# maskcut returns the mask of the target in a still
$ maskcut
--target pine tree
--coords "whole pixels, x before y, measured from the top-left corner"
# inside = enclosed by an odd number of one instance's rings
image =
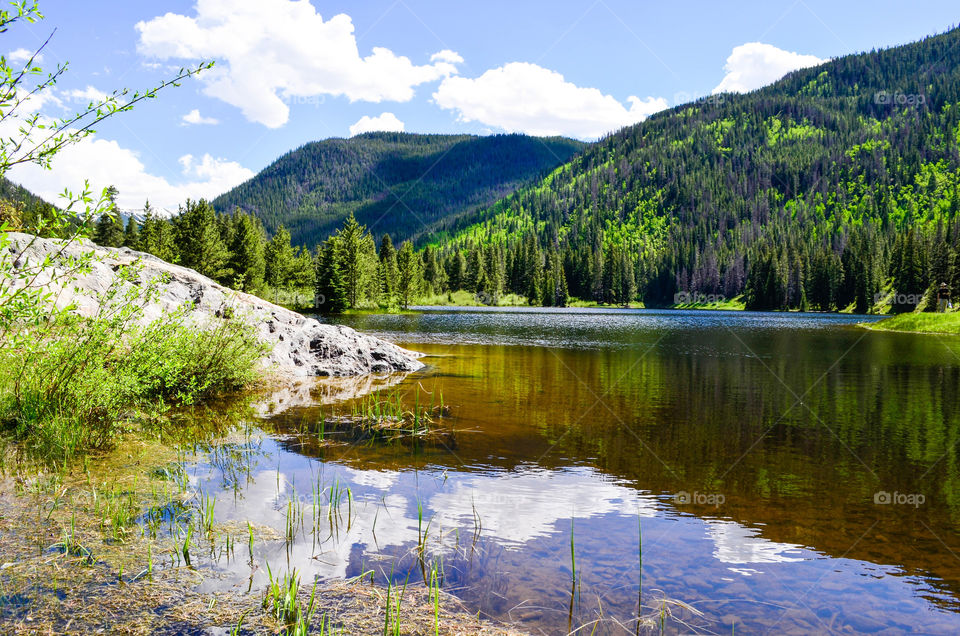
[[[618,246],[616,258],[617,260],[615,267],[617,269],[616,284],[616,302],[624,306],[628,306],[633,301],[637,291],[632,263],[631,263],[628,251]]]
[[[398,294],[402,309],[407,309],[411,301],[416,294],[420,284],[420,259],[414,254],[412,244],[406,240],[402,245],[397,255],[398,275]]]
[[[467,280],[468,290],[476,294],[483,293],[484,288],[488,286],[488,280],[486,259],[483,250],[482,246],[473,246],[469,253],[466,276]]]
[[[340,267],[336,260],[337,249],[335,245],[336,239],[331,236],[322,246],[318,246],[315,262],[315,308],[323,314],[340,314],[348,307],[346,288]]]
[[[539,268],[535,271],[530,273],[528,277],[529,281],[529,285],[526,291],[527,301],[530,306],[541,306],[544,302],[544,298],[542,284],[542,274]]]
[[[301,246],[294,251],[288,275],[287,285],[296,289],[311,288],[315,286],[315,271],[313,263],[314,259],[308,250]]]
[[[179,252],[180,264],[193,269],[202,274],[223,282],[226,271],[225,266],[229,257],[229,252],[223,243],[214,210],[204,199],[197,202],[187,201],[179,216],[174,221],[177,247]]]
[[[425,293],[429,295],[441,293],[442,289],[442,284],[444,277],[441,273],[442,271],[437,262],[436,257],[436,251],[429,245],[424,248],[421,255],[423,278],[425,289]]]
[[[342,226],[336,233],[337,240],[335,244],[338,251],[337,257],[345,282],[349,307],[354,308],[371,293],[375,293],[376,283],[376,254],[372,236],[367,232],[365,227],[359,224],[351,213]]]
[[[124,227],[121,219],[115,213],[111,212],[102,214],[96,223],[93,236],[93,241],[99,245],[107,247],[119,247],[123,245],[124,239]]]
[[[378,256],[378,276],[381,295],[381,299],[387,307],[392,306],[396,299],[398,280],[398,275],[397,254],[389,234],[385,234],[382,239]]]
[[[233,278],[231,285],[236,289],[251,292],[259,290],[263,285],[266,271],[265,248],[265,237],[262,227],[257,219],[237,208],[233,215],[233,222],[234,226],[233,239],[230,249],[231,254],[228,266]]]
[[[499,245],[492,245],[482,250],[482,257],[485,264],[485,269],[486,277],[481,287],[480,291],[483,295],[486,304],[493,306],[498,305],[503,288],[504,270],[502,251]]]
[[[603,260],[601,281],[600,302],[607,304],[616,304],[618,296],[617,291],[620,287],[620,277],[622,273],[618,251],[614,245],[608,244],[603,251]]]
[[[291,236],[284,226],[280,225],[274,235],[267,243],[264,250],[265,262],[265,283],[274,290],[274,300],[278,298],[279,290],[287,288],[290,280],[295,253],[291,243]]]
[[[136,219],[131,216],[128,220],[124,231],[123,246],[134,250],[138,249],[139,241],[139,225]]]
[[[464,290],[468,284],[467,269],[467,262],[462,250],[458,250],[449,258],[447,266],[448,283],[451,290]]]
[[[567,307],[569,300],[569,294],[567,282],[563,266],[562,265],[557,268],[558,276],[558,280],[557,291],[555,299],[555,306],[560,307]]]

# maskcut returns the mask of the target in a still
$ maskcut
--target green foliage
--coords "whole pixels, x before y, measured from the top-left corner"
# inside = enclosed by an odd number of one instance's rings
[[[123,221],[115,214],[111,212],[106,212],[100,216],[96,224],[94,232],[93,239],[97,244],[109,247],[119,247],[123,245],[124,241],[124,228]]]
[[[340,314],[348,308],[348,300],[346,288],[336,255],[336,250],[332,238],[318,249],[316,260],[316,276],[315,305],[318,310],[326,314]]]
[[[879,291],[891,280],[900,296],[921,296],[940,281],[960,290],[960,229],[957,217],[960,206],[960,29],[905,46],[835,59],[819,67],[797,71],[768,87],[746,94],[720,95],[665,111],[601,140],[536,184],[525,187],[456,226],[448,243],[438,243],[449,272],[456,267],[454,253],[467,253],[468,278],[485,275],[474,255],[492,247],[504,253],[506,291],[542,297],[540,269],[554,253],[560,256],[571,296],[596,302],[619,303],[633,275],[637,297],[649,305],[672,305],[678,295],[734,298],[744,293],[748,306],[755,309],[805,308],[870,310]],[[477,290],[476,277],[456,286],[451,275],[451,287]]]
[[[960,335],[960,313],[952,312],[950,313],[906,313],[870,324],[869,328],[879,330]]]
[[[140,241],[139,234],[139,224],[137,220],[131,217],[127,221],[123,237],[123,246],[133,249],[137,249]]]
[[[291,245],[290,233],[281,225],[267,244],[264,251],[266,260],[266,283],[275,288],[285,285],[289,278],[294,259],[294,251]]]
[[[230,255],[224,242],[214,209],[203,199],[197,202],[188,199],[179,216],[174,219],[173,224],[179,262],[183,266],[191,268],[204,275],[216,279],[221,279],[225,273],[225,267]]]
[[[360,225],[351,213],[342,226],[331,239],[334,247],[335,260],[342,276],[349,308],[356,308],[363,299],[370,297],[375,301],[377,284],[376,277],[377,258],[372,237],[364,226]]]
[[[63,461],[81,451],[103,447],[117,440],[130,416],[137,411],[159,413],[170,404],[190,404],[201,398],[240,388],[252,379],[256,363],[265,350],[254,330],[239,317],[221,320],[203,329],[189,323],[190,306],[142,326],[143,308],[155,292],[155,284],[143,288],[129,283],[136,280],[139,268],[130,267],[119,270],[115,282],[98,298],[99,313],[86,320],[66,311],[48,311],[46,319],[36,321],[33,329],[19,331],[0,352],[0,422],[47,458]]]
[[[244,291],[255,292],[263,286],[266,274],[265,243],[265,235],[262,227],[257,218],[236,209],[231,220],[233,227],[233,238],[230,248],[230,256],[228,262],[228,269],[232,277],[231,286]]]
[[[174,225],[153,215],[148,201],[145,208],[147,214],[144,219],[136,249],[152,254],[168,262],[175,263],[179,262],[179,250],[177,245]]]
[[[421,270],[419,260],[414,252],[411,241],[404,241],[397,255],[398,279],[397,291],[400,302],[401,308],[407,309],[412,299],[417,295],[421,285]]]
[[[397,259],[397,254],[389,234],[385,234],[382,239],[378,255],[379,262],[377,272],[381,300],[386,307],[390,307],[395,303],[399,279],[399,275]]]
[[[536,138],[519,135],[503,135],[480,137],[464,135],[425,135],[381,132],[364,134],[348,139],[333,139],[307,144],[281,157],[254,178],[213,200],[213,206],[223,213],[238,206],[258,216],[271,234],[282,224],[290,230],[294,245],[312,246],[328,237],[351,214],[377,234],[388,233],[396,240],[417,239],[450,229],[456,219],[469,217],[478,207],[485,206],[558,165],[586,146],[581,142],[560,138]]]

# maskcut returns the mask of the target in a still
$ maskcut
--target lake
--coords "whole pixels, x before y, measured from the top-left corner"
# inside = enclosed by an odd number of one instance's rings
[[[620,633],[646,631],[717,633],[901,632],[960,633],[960,339],[868,331],[855,325],[866,317],[820,314],[634,310],[469,309],[398,315],[350,315],[337,321],[425,353],[426,370],[409,375],[381,394],[412,409],[445,406],[450,413],[436,424],[452,432],[433,444],[350,442],[316,431],[329,419],[357,408],[356,403],[293,408],[269,418],[245,438],[189,465],[192,481],[217,497],[217,520],[251,520],[288,537],[258,546],[257,558],[277,569],[296,568],[305,578],[369,576],[398,583],[433,577],[474,612],[519,624],[534,633]],[[262,585],[265,577],[240,559],[220,565],[222,578],[207,587]]]

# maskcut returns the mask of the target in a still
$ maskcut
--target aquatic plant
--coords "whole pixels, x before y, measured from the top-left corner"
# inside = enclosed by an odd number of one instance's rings
[[[306,610],[302,609],[298,601],[301,583],[300,578],[295,569],[284,575],[283,579],[275,578],[270,567],[267,562],[268,582],[262,605],[282,625],[284,633],[297,636],[304,636],[310,632],[310,622],[315,610],[317,584],[315,582]]]

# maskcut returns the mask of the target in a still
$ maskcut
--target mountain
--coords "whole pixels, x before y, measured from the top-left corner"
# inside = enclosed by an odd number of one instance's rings
[[[15,183],[4,177],[0,178],[0,200],[15,203],[26,207],[37,208],[46,207],[48,204],[42,199],[25,188]]]
[[[607,302],[623,302],[635,295],[649,303],[662,304],[709,295],[733,297],[743,294],[748,306],[757,309],[811,308],[869,310],[880,296],[928,298],[932,287],[946,281],[960,293],[959,230],[957,216],[960,204],[960,30],[956,29],[907,45],[837,58],[819,66],[796,71],[768,87],[745,94],[721,94],[673,108],[601,140],[535,184],[523,188],[455,228],[453,241],[439,246],[450,264],[456,252],[493,248],[505,290],[522,293],[531,288],[531,271],[548,266],[550,252],[560,259],[571,295]],[[913,305],[895,302],[895,309],[909,309]]]
[[[538,138],[519,135],[502,135],[482,137],[463,135],[428,135],[397,133],[368,133],[348,139],[332,139],[309,143],[283,156],[248,181],[212,201],[218,212],[231,212],[236,206],[257,215],[270,233],[282,224],[291,232],[293,243],[312,247],[337,228],[351,211],[376,234],[390,233],[395,241],[429,235],[442,230],[452,222],[513,192],[518,187],[544,175],[586,147],[580,142],[563,138]]]
[[[6,223],[13,228],[33,227],[41,216],[47,218],[52,207],[42,199],[25,188],[11,181],[4,177],[0,177],[0,224]]]

